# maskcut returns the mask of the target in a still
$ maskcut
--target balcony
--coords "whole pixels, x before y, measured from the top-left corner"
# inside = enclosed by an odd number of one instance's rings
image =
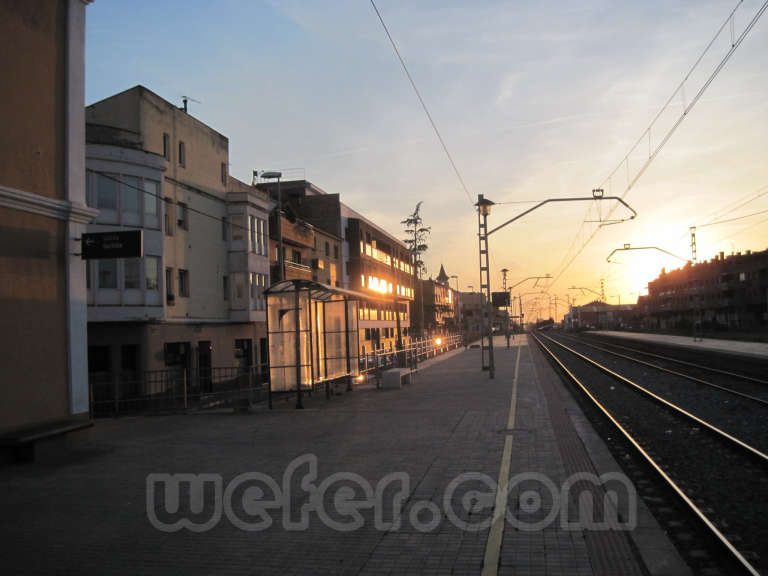
[[[312,280],[312,271],[309,266],[288,260],[285,260],[285,280],[301,279]],[[271,277],[275,279],[279,278],[279,272],[277,264],[273,264],[271,267]]]

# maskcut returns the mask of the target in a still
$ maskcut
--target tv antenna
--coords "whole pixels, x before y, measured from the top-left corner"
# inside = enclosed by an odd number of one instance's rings
[[[189,96],[184,95],[183,94],[182,99],[183,105],[179,108],[182,110],[186,113],[188,113],[188,101],[191,101],[197,103],[202,104],[202,102]]]

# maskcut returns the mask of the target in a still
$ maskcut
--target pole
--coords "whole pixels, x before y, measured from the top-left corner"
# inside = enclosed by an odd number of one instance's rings
[[[487,227],[487,214],[483,214],[483,235],[485,242],[485,267],[487,283],[486,284],[486,296],[487,300],[486,305],[488,325],[489,353],[489,378],[494,380],[495,376],[494,354],[493,345],[493,332],[491,292],[490,281],[489,258]]]
[[[505,326],[506,345],[508,349],[510,346],[509,315],[508,297],[507,290],[507,277],[508,269],[505,268],[501,270],[503,278],[503,292],[505,300],[504,304],[505,304],[504,308],[506,313]]]
[[[296,340],[295,345],[295,354],[296,366],[295,370],[297,393],[297,398],[296,409],[303,409],[301,382],[301,342],[300,319],[300,291],[297,286],[294,286],[295,290],[295,336]]]
[[[482,226],[481,209],[478,205],[478,228],[479,250],[480,282],[480,304],[482,308],[483,267],[483,261],[482,257],[483,251],[483,243]],[[486,370],[485,359],[485,333],[484,326],[481,325],[480,330],[481,339],[480,337],[481,361],[481,369]],[[483,195],[479,195],[479,199],[483,199]]]
[[[281,183],[280,177],[277,178],[277,204],[278,202],[277,211],[277,220],[278,246],[278,271],[279,276],[278,280],[281,281],[285,279],[285,273],[284,250],[282,228],[282,206]]]

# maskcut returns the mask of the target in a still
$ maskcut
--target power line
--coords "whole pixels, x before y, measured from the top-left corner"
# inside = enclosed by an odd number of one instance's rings
[[[728,203],[710,213],[709,217],[710,222],[714,221],[743,207],[768,194],[768,185],[763,185],[756,190],[751,197],[744,196],[738,199]],[[692,219],[689,229],[692,227],[697,228],[709,225],[709,223],[701,224],[695,224]],[[679,240],[689,235],[689,230],[688,230],[679,236]]]
[[[444,151],[471,205],[475,206],[472,197],[459,171],[457,166],[444,141],[433,119],[425,102],[414,81],[398,48],[385,23],[382,16],[373,0],[370,1],[372,5],[395,53],[396,54],[409,81],[420,102],[423,109]]]
[[[733,18],[734,14],[744,0],[739,0],[736,6],[730,13],[694,64],[651,123],[617,166],[602,183],[601,187],[611,183],[612,178],[622,166],[626,165],[629,173],[629,158],[633,151],[648,137],[649,141],[649,155],[636,174],[629,182],[621,196],[622,200],[631,190],[663,148],[706,90],[715,79],[765,11],[768,6],[768,0],[761,6],[752,19],[739,36],[731,42],[730,48],[690,102],[664,136],[652,153],[650,147],[650,134],[654,124],[673,99],[684,87],[685,82],[690,76],[718,37]],[[592,232],[587,239],[556,275],[551,284],[555,284],[597,234],[601,230],[601,226],[597,226]],[[584,221],[566,254],[566,258],[581,233]],[[607,216],[612,216],[618,205],[614,204]]]
[[[729,235],[720,238],[716,242],[721,242],[725,240],[739,235],[747,231],[768,221],[768,219],[764,219],[743,228]]]
[[[749,214],[723,220],[720,220],[697,226],[697,228],[702,228],[715,225],[720,224],[736,221],[744,219],[758,215],[768,213],[768,209]]]

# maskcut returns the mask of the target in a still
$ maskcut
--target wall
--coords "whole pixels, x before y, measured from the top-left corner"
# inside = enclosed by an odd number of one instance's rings
[[[66,75],[66,2],[62,0],[4,0],[0,5],[0,69],[6,79],[0,98],[0,184],[51,198],[65,198],[64,186],[66,99],[65,85]]]
[[[67,322],[65,304],[65,260],[61,248],[64,244],[66,223],[50,218],[0,207],[0,351],[0,372],[3,376],[0,388],[0,429],[29,425],[37,422],[64,418],[68,414],[66,338]]]

